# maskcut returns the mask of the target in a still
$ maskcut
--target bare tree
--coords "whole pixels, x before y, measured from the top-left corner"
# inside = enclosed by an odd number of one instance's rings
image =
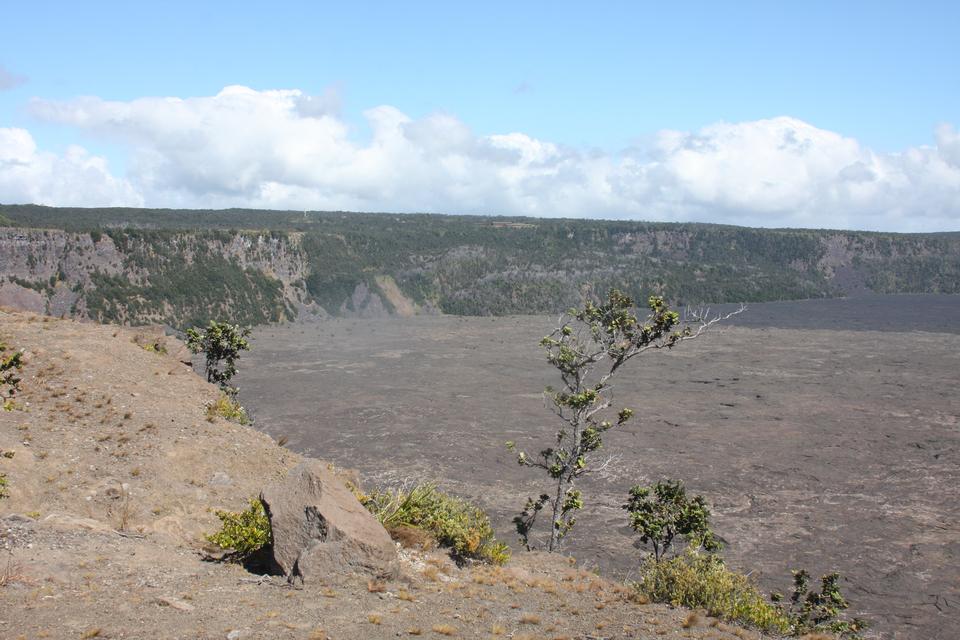
[[[559,551],[564,537],[576,523],[576,514],[583,506],[582,495],[575,485],[577,479],[588,473],[601,470],[610,460],[593,469],[588,468],[589,459],[602,445],[603,434],[615,426],[623,425],[634,416],[634,410],[624,407],[617,410],[615,423],[602,417],[613,405],[610,380],[629,361],[648,350],[669,349],[684,341],[697,338],[715,324],[743,311],[745,306],[725,315],[711,315],[708,309],[688,311],[682,321],[679,313],[668,308],[661,296],[651,296],[648,301],[649,314],[643,322],[639,321],[633,299],[614,289],[603,304],[586,303],[582,309],[573,309],[559,319],[557,328],[539,343],[547,351],[547,360],[558,370],[562,384],[559,389],[545,389],[545,405],[562,421],[553,446],[542,449],[535,458],[521,451],[517,454],[518,464],[544,470],[551,479],[549,491],[536,498],[529,498],[523,512],[513,520],[522,542],[530,549],[530,533],[540,512],[546,508],[551,514],[551,531],[547,550]],[[515,450],[515,443],[507,443],[510,450]]]

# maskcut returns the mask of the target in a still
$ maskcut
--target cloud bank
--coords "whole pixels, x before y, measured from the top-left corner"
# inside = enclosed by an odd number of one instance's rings
[[[28,131],[0,128],[0,200],[88,206],[120,204],[173,207],[243,207],[505,214],[718,222],[742,225],[847,228],[911,231],[960,229],[960,134],[949,124],[936,130],[936,144],[893,153],[876,153],[857,141],[788,117],[737,123],[715,123],[694,132],[660,131],[648,145],[610,154],[574,149],[519,133],[479,136],[453,115],[436,114],[414,120],[392,106],[380,106],[364,112],[371,134],[362,143],[340,115],[336,93],[313,97],[296,90],[260,91],[233,85],[214,96],[193,98],[145,98],[122,102],[87,97],[68,101],[33,100],[29,111],[42,121],[68,125],[130,148],[126,176],[111,175],[104,160],[75,147],[58,156],[38,150]]]

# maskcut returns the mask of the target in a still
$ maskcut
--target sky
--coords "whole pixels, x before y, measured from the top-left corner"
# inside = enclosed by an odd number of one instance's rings
[[[228,207],[453,213],[712,222],[763,227],[845,228],[910,232],[960,230],[960,2],[533,2],[270,2],[32,2],[0,3],[0,139],[0,202],[73,206]]]

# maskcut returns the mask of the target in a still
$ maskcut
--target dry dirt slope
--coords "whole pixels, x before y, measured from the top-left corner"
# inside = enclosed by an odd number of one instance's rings
[[[217,528],[211,508],[239,508],[266,483],[284,474],[299,458],[261,433],[220,420],[208,421],[204,408],[218,392],[173,357],[144,350],[135,343],[135,330],[50,319],[44,316],[0,310],[0,340],[27,352],[18,411],[0,412],[0,448],[14,457],[0,457],[0,471],[7,476],[11,494],[0,501],[0,638],[384,638],[388,637],[637,638],[760,638],[756,634],[664,606],[633,603],[626,589],[578,568],[568,559],[520,554],[505,569],[482,567],[458,569],[440,554],[403,553],[403,574],[392,584],[369,583],[366,577],[330,575],[325,582],[292,589],[279,578],[259,578],[236,566],[203,562],[198,554],[203,534]]]

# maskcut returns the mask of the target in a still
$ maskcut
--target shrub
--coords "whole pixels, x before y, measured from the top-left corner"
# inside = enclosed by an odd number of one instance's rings
[[[0,403],[4,410],[11,411],[15,408],[13,398],[19,390],[19,384],[22,379],[16,374],[23,366],[23,351],[15,351],[7,356],[6,352],[8,348],[5,343],[0,342]]]
[[[192,353],[203,353],[205,357],[205,369],[208,381],[219,385],[223,391],[232,395],[236,394],[236,389],[230,386],[229,382],[237,372],[236,361],[239,357],[241,351],[249,350],[250,346],[247,340],[251,332],[249,328],[211,321],[206,329],[192,328],[187,330],[187,346]]]
[[[230,558],[241,562],[263,547],[271,543],[272,537],[271,527],[262,502],[255,497],[249,500],[249,508],[239,512],[232,512],[220,510],[216,511],[216,516],[221,520],[222,526],[220,531],[214,534],[206,536],[207,540],[223,549],[232,551]]]
[[[461,498],[449,495],[439,490],[432,484],[420,484],[407,491],[402,489],[377,491],[367,495],[354,489],[355,494],[361,502],[384,526],[388,531],[415,528],[427,532],[442,546],[450,548],[453,556],[459,560],[474,559],[502,565],[510,556],[509,546],[496,540],[488,516],[478,507]]]
[[[9,497],[8,482],[6,475],[0,472],[0,499],[4,498]]]
[[[659,561],[667,554],[676,536],[684,537],[688,543],[712,552],[719,551],[722,545],[716,540],[709,526],[710,512],[703,497],[698,495],[689,498],[682,482],[666,480],[649,487],[634,486],[630,490],[628,503],[621,507],[628,511],[631,528],[639,534],[642,543],[653,545],[654,560]]]
[[[719,556],[688,549],[684,554],[657,562],[655,558],[649,557],[641,563],[640,578],[634,585],[638,592],[652,601],[668,603],[674,606],[705,609],[710,615],[734,622],[753,626],[766,632],[787,633],[792,627],[790,619],[780,608],[771,603],[748,577],[730,570]]]
[[[789,604],[780,608],[790,619],[792,633],[797,636],[817,632],[828,632],[850,640],[858,640],[863,637],[859,634],[869,626],[864,620],[857,618],[848,621],[842,617],[844,612],[849,606],[842,594],[839,586],[840,574],[835,572],[822,576],[821,581],[821,588],[819,592],[809,589],[810,574],[803,569],[793,571],[794,586]],[[771,597],[777,603],[782,602],[783,596],[774,592]]]
[[[247,425],[251,423],[249,416],[244,407],[224,393],[216,401],[209,404],[206,411],[208,418],[219,416],[230,421],[243,425]]]

